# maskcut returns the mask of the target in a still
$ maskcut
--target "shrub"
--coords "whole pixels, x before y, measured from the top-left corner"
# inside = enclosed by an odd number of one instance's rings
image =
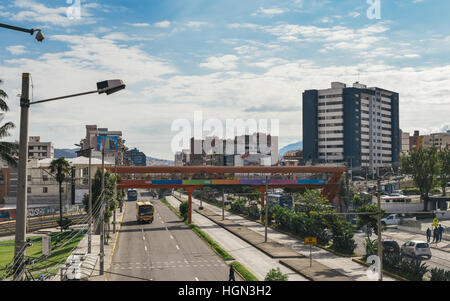
[[[231,207],[230,210],[235,213],[242,213],[245,206],[245,201],[242,200],[238,200],[231,203]]]
[[[57,223],[57,225],[61,227],[62,227],[63,230],[65,230],[69,229],[70,225],[72,225],[72,221],[66,217],[62,219],[62,224],[61,222],[58,218]]]
[[[250,206],[248,209],[248,214],[250,218],[255,219],[259,219],[260,217],[259,208],[256,206]]]
[[[450,281],[450,271],[438,268],[432,268],[430,272],[431,276],[430,281]]]
[[[406,188],[402,190],[403,194],[406,195],[420,195],[420,191],[419,188]]]
[[[409,260],[404,258],[398,254],[383,254],[383,269],[384,269],[412,281],[422,281],[423,277],[426,273],[428,269],[425,263],[423,263],[419,260],[415,259]]]
[[[279,267],[276,269],[272,269],[267,273],[265,278],[264,281],[287,281],[288,279],[288,275],[282,273]]]
[[[184,221],[185,220],[186,220],[188,216],[188,210],[189,206],[188,201],[185,201],[181,203],[179,207],[180,214],[182,215]]]

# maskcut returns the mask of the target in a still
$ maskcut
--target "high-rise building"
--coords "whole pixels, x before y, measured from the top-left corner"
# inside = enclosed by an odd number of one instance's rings
[[[374,175],[379,171],[394,169],[398,168],[400,159],[401,141],[399,123],[399,97],[398,93],[375,87],[371,88],[357,82],[351,88],[342,83],[333,82],[330,89],[314,90],[306,90],[303,94],[303,156],[306,163],[321,164],[319,163],[346,164],[356,173]]]
[[[37,159],[54,158],[54,146],[52,142],[41,142],[39,136],[31,136],[29,137],[28,148],[28,158],[30,159],[34,158]]]
[[[125,152],[125,165],[132,166],[144,166],[148,165],[146,163],[147,158],[145,154],[142,152],[141,152],[136,148],[133,149]]]
[[[117,137],[117,151],[109,151],[105,152],[105,161],[113,164],[122,165],[124,164],[124,154],[126,150],[125,144],[125,140],[122,139],[122,131],[109,131],[108,128],[99,128],[95,125],[86,125],[86,138],[81,140],[80,144],[82,148],[77,152],[77,156],[82,156],[89,157],[89,149],[93,147],[92,154],[92,158],[97,158],[101,159],[102,155],[101,151],[99,147],[99,138],[106,136],[109,137]]]

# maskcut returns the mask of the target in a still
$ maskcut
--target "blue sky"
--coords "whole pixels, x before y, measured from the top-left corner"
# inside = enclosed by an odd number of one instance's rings
[[[71,148],[84,137],[84,124],[95,124],[115,130],[122,130],[128,147],[138,147],[150,156],[173,159],[171,140],[177,134],[170,129],[175,119],[193,119],[194,111],[202,111],[204,118],[280,119],[280,147],[302,139],[301,94],[304,90],[327,88],[333,80],[351,84],[357,80],[368,85],[400,92],[400,114],[401,128],[406,131],[420,130],[425,133],[450,129],[450,55],[450,20],[448,16],[449,0],[380,0],[381,19],[370,18],[370,4],[366,0],[214,1],[209,0],[119,1],[81,1],[81,19],[68,19],[67,10],[75,1],[0,0],[0,22],[31,28],[42,28],[47,38],[41,45],[26,34],[0,28],[0,77],[5,83],[0,87],[8,93],[11,110],[4,118],[19,124],[18,98],[21,72],[30,72],[33,79],[33,96],[35,100],[93,89],[97,81],[112,78],[121,78],[127,83],[127,90],[109,97],[95,95],[31,107],[29,135],[40,135],[44,141],[53,141],[57,148]],[[10,139],[18,139],[17,128]]]

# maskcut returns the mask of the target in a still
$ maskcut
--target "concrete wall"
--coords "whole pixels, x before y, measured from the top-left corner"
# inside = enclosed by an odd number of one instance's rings
[[[421,203],[381,203],[381,208],[385,210],[390,213],[402,213],[415,212],[419,212],[423,211],[423,206],[425,206]]]

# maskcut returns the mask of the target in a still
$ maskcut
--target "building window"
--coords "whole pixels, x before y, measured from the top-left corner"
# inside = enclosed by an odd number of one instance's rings
[[[64,193],[64,187],[61,187],[61,193]]]
[[[28,175],[27,177],[27,181],[31,181],[32,179],[31,175]]]
[[[47,175],[43,175],[43,181],[47,181],[48,180],[48,176]]]
[[[48,193],[48,187],[43,187],[43,193]]]
[[[31,195],[32,192],[30,187],[27,187],[27,193],[30,193]]]

